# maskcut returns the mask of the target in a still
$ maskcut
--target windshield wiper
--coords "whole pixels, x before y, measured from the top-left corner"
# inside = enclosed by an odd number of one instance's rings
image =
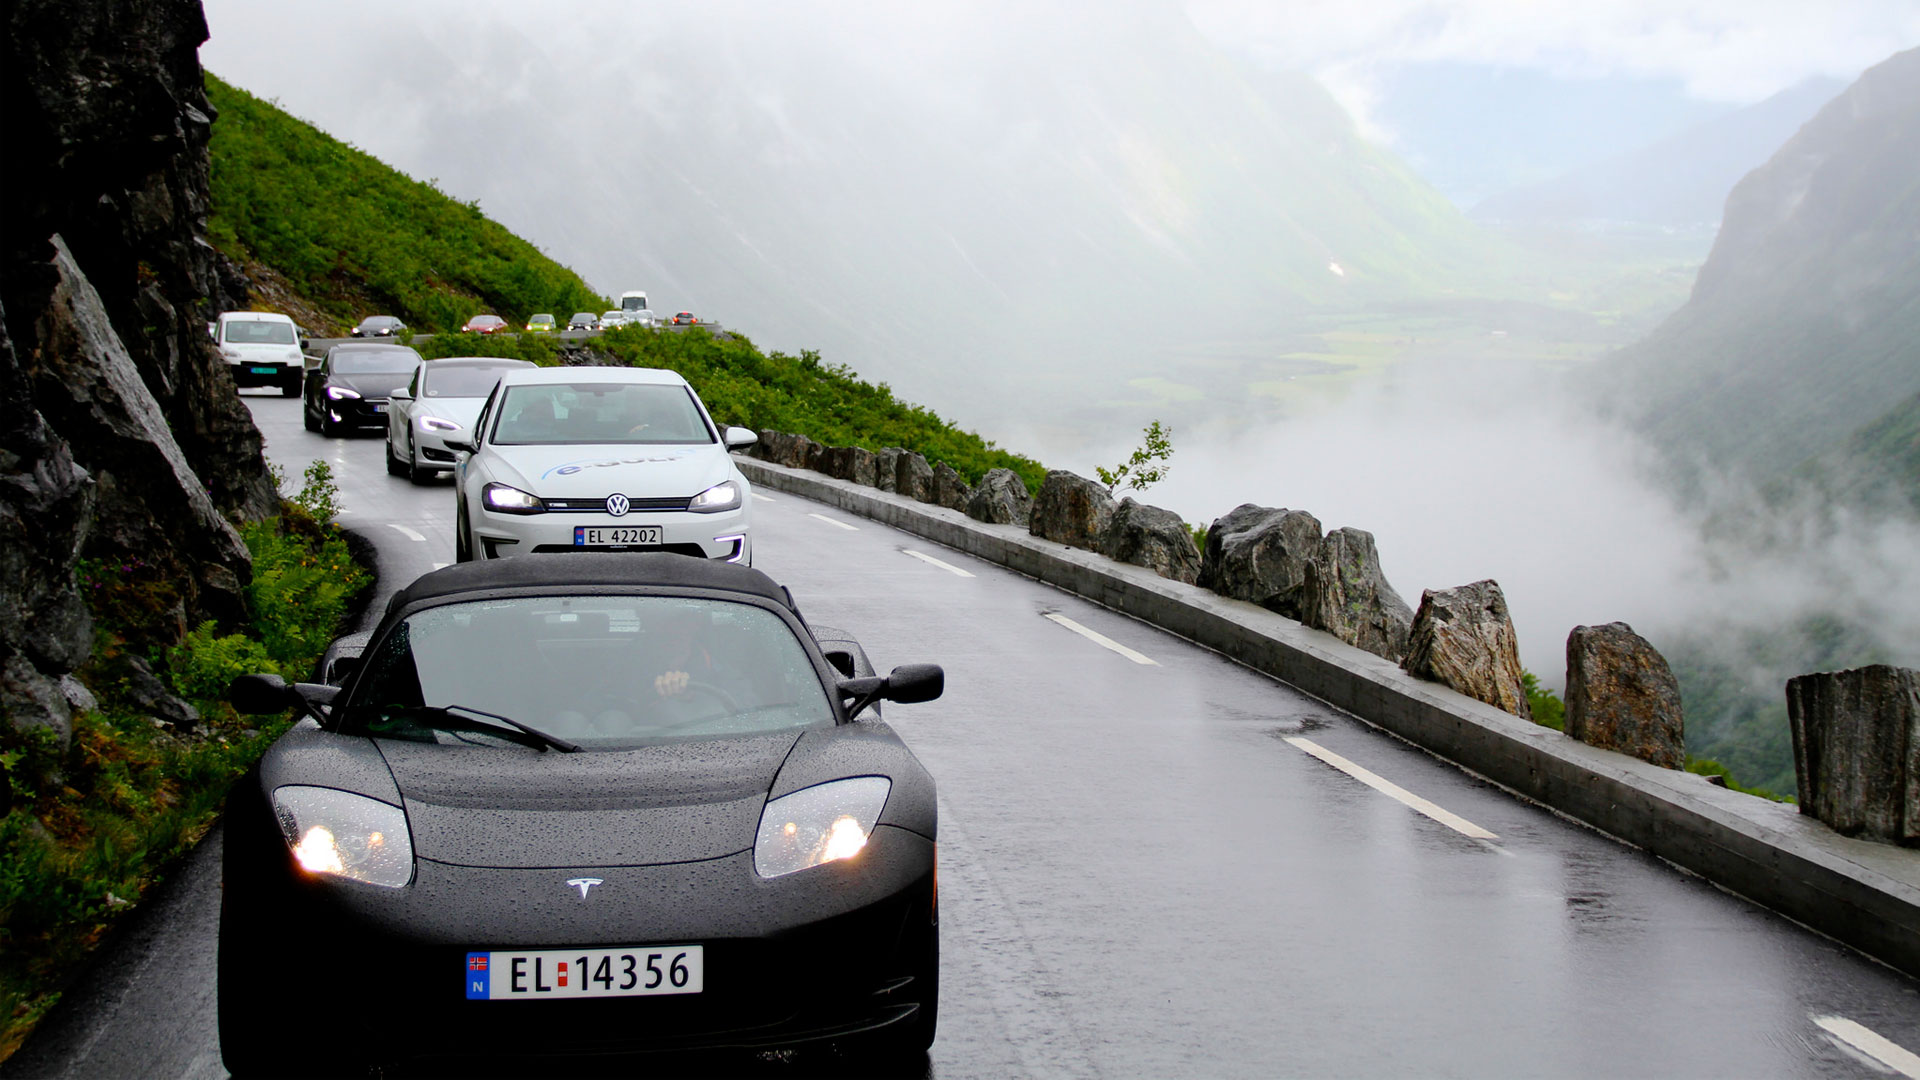
[[[453,710],[476,714],[505,724],[538,740],[539,748],[543,751],[549,747],[565,752],[579,752],[583,749],[580,745],[508,717],[460,704],[450,704],[446,706],[421,706],[407,711],[415,714],[424,713],[436,716],[444,720],[461,721],[466,718],[454,715]],[[471,730],[491,730],[488,725],[475,725],[468,721],[464,726]]]

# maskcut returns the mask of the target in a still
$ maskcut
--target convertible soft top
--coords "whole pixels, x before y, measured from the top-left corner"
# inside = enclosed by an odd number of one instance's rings
[[[783,605],[788,603],[786,592],[763,572],[740,565],[663,552],[584,552],[532,554],[458,564],[427,573],[394,595],[387,610],[391,611],[422,600],[509,588],[608,586],[663,586],[726,590],[762,597]]]

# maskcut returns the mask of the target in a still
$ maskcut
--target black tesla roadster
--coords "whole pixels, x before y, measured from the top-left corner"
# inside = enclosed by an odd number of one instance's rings
[[[935,1035],[938,978],[935,783],[879,715],[877,701],[928,701],[942,692],[941,668],[911,664],[877,677],[856,642],[803,621],[788,592],[759,571],[667,554],[582,553],[463,564],[427,574],[394,596],[376,630],[329,650],[321,683],[288,684],[269,674],[235,679],[230,698],[244,712],[305,714],[234,789],[226,816],[218,981],[220,1042],[227,1067],[238,1074],[338,1073],[444,1055],[569,1055],[834,1045],[833,1053],[904,1062],[920,1059]]]

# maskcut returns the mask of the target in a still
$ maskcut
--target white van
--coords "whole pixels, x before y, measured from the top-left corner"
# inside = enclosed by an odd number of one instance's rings
[[[246,311],[221,313],[214,332],[218,350],[239,387],[278,386],[285,397],[298,396],[302,391],[305,363],[301,333],[289,316],[274,313]]]

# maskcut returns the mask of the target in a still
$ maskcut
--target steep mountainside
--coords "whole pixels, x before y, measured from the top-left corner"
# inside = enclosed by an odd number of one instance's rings
[[[254,266],[251,300],[275,311],[287,306],[263,294],[282,281],[334,325],[323,325],[310,314],[287,310],[318,332],[341,332],[368,314],[391,314],[422,330],[456,329],[472,315],[488,311],[516,321],[539,311],[564,319],[575,310],[603,311],[609,303],[573,273],[468,205],[397,171],[209,74],[205,80],[207,98],[219,112],[210,143],[212,208],[207,230],[215,245]]]
[[[1877,66],[1821,111],[1765,165],[1742,180],[1729,197],[1721,231],[1687,305],[1644,342],[1619,356],[1616,390],[1621,408],[1680,459],[1698,458],[1770,481],[1822,456],[1862,463],[1846,453],[1903,428],[1896,404],[1920,393],[1920,168],[1920,50],[1910,50]],[[1884,458],[1863,462],[1872,469],[1885,468]]]
[[[1809,80],[1748,107],[1708,120],[1639,150],[1572,171],[1554,179],[1493,195],[1475,206],[1470,215],[1477,220],[1515,224],[1613,222],[1677,227],[1710,226],[1718,221],[1730,190],[1751,170],[1767,161],[1799,128],[1845,87],[1839,81],[1820,78]]]

